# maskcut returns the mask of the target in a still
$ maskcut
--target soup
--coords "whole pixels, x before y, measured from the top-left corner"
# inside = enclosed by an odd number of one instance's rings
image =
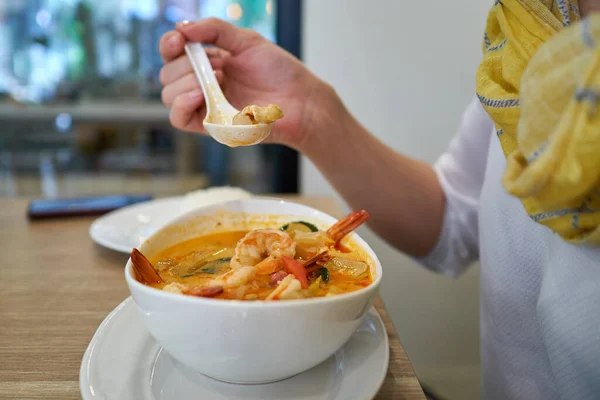
[[[322,231],[313,225],[303,221],[290,222],[276,229],[261,229],[250,231],[235,231],[212,233],[171,246],[155,256],[147,263],[157,274],[156,278],[144,279],[144,274],[138,274],[140,280],[160,290],[194,296],[241,300],[283,300],[331,296],[356,291],[373,283],[371,260],[358,248],[340,243],[341,239],[367,219],[369,215],[364,211],[351,214],[334,225],[328,231]],[[138,270],[140,262],[132,256],[132,260]]]

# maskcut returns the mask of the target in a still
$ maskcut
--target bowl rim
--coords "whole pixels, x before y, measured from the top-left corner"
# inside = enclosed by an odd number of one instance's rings
[[[144,284],[135,279],[132,274],[132,265],[131,258],[128,259],[124,269],[125,278],[131,293],[134,289],[149,296],[155,296],[161,299],[189,304],[208,305],[227,308],[239,306],[245,308],[284,308],[342,302],[367,295],[371,292],[377,291],[382,281],[383,269],[381,263],[374,250],[354,231],[351,236],[373,260],[377,275],[370,285],[354,291],[329,297],[319,297],[281,301],[254,300],[250,301],[244,300],[226,300],[183,295],[178,293],[167,292]],[[281,199],[264,197],[256,197],[248,199],[232,200],[220,203],[201,206],[183,214],[172,220],[148,237],[135,248],[141,247],[147,241],[158,235],[161,231],[190,219],[195,215],[208,209],[222,208],[235,203],[265,203],[265,205],[290,205],[297,208],[297,214],[310,213],[315,217],[320,219],[337,221],[337,219],[326,213],[315,208],[302,204]],[[270,213],[277,215],[275,211]]]

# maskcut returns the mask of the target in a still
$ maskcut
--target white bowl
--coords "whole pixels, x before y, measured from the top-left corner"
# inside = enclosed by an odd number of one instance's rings
[[[347,238],[371,258],[374,281],[370,286],[354,292],[325,298],[273,301],[241,301],[200,298],[165,292],[142,284],[133,278],[131,260],[125,266],[125,277],[133,298],[141,314],[144,325],[160,345],[176,360],[195,371],[219,380],[234,383],[265,383],[287,378],[316,366],[332,355],[350,338],[371,306],[376,295],[382,278],[382,266],[372,250],[356,233]],[[149,258],[173,244],[217,230],[230,230],[241,226],[250,229],[272,226],[299,219],[311,222],[324,230],[337,221],[332,217],[309,207],[279,200],[259,199],[247,199],[203,207],[181,216],[148,238],[138,249]]]

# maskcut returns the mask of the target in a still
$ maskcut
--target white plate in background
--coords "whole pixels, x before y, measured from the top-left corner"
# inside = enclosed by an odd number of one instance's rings
[[[95,220],[90,227],[89,234],[96,243],[113,250],[129,254],[133,248],[138,246],[144,240],[171,220],[197,207],[232,200],[239,200],[252,197],[252,194],[240,188],[232,187],[214,187],[188,193],[182,196],[157,199],[124,207],[108,213]]]
[[[129,254],[133,248],[138,246],[142,241],[181,213],[182,197],[171,197],[169,198],[157,199],[124,207],[101,216],[92,223],[89,229],[90,236],[96,243],[113,250]]]

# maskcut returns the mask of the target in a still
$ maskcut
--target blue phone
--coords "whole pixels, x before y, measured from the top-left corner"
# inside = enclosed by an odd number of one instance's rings
[[[37,219],[56,218],[80,216],[95,216],[103,214],[125,206],[152,200],[152,195],[107,195],[105,196],[96,196],[69,198],[49,199],[39,199],[33,200],[29,203],[27,215],[31,219]]]

